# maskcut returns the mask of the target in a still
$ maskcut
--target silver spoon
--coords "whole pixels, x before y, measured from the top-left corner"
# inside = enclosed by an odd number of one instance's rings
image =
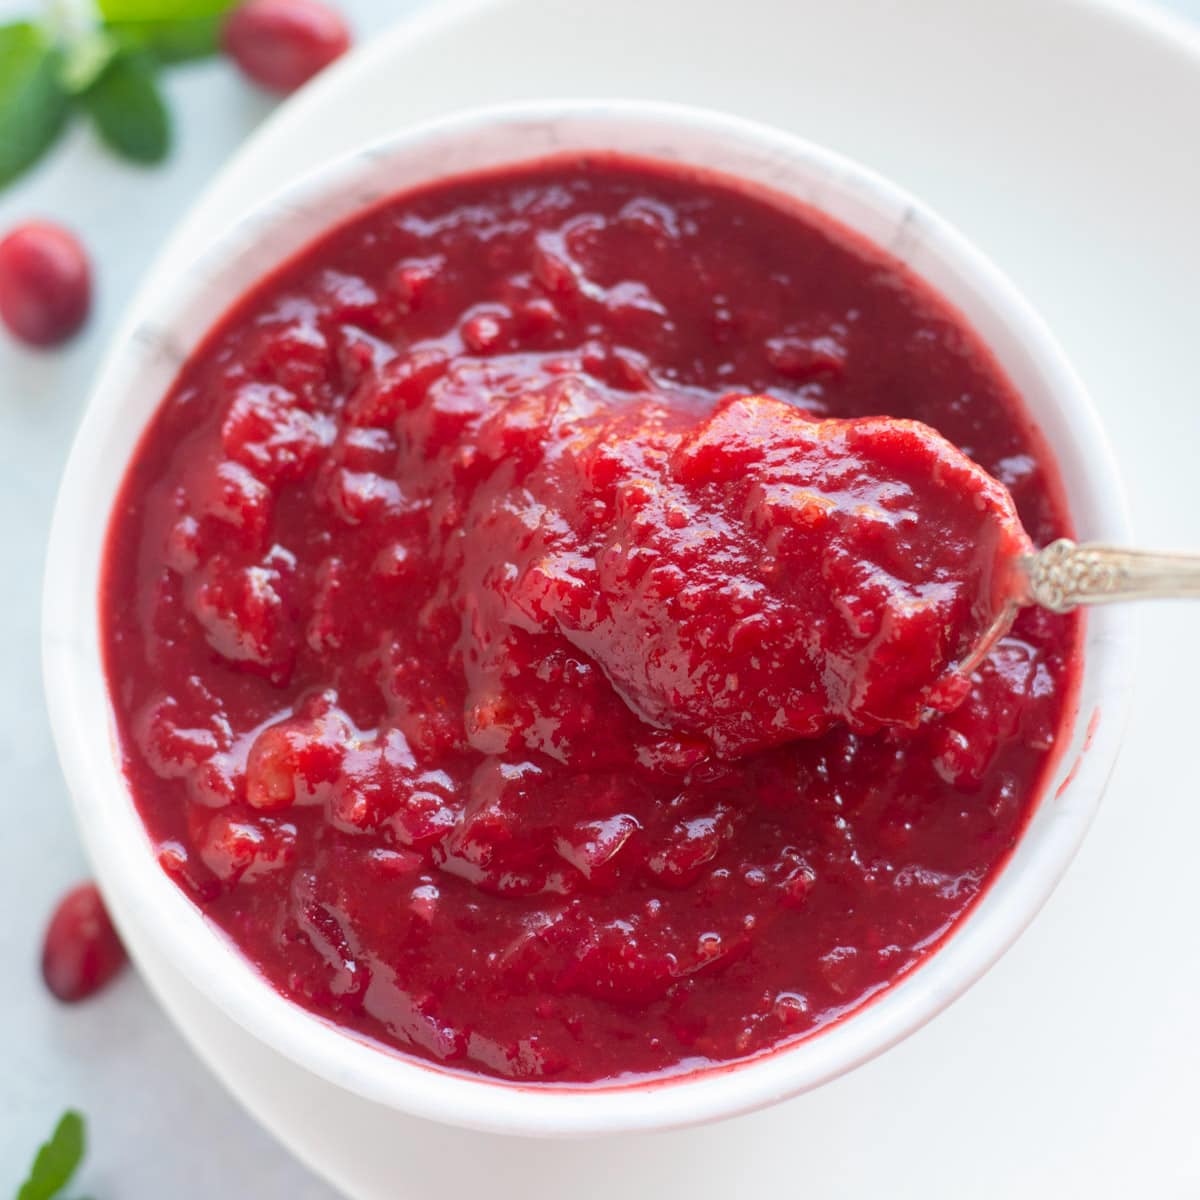
[[[1062,537],[1018,561],[1019,583],[1014,595],[969,655],[959,663],[958,671],[972,673],[1009,628],[1020,608],[1034,604],[1056,613],[1066,613],[1079,606],[1139,600],[1200,597],[1200,554],[1135,550],[1094,543],[1079,544]]]

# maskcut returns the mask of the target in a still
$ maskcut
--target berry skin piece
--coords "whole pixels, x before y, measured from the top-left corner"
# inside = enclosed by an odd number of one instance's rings
[[[350,31],[339,13],[317,0],[247,0],[232,11],[223,28],[222,47],[252,81],[269,90],[284,94],[294,91],[344,53],[351,43]]]
[[[87,255],[78,239],[65,228],[47,221],[30,221],[15,228],[0,241],[0,319],[19,340],[36,347],[47,347],[66,341],[80,328],[89,313],[91,293],[91,273]]]
[[[127,957],[96,886],[89,882],[76,886],[63,897],[51,918],[43,943],[42,972],[46,985],[55,997],[66,1003],[80,1002],[103,989],[121,970]]]

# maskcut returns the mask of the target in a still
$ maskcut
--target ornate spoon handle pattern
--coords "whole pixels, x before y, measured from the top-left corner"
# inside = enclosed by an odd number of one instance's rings
[[[1078,544],[1062,537],[1023,561],[1029,591],[1022,601],[1036,604],[1055,612],[1066,612],[1078,606],[1133,600],[1161,598],[1200,598],[1200,554],[1141,551],[1090,543]]]
[[[1142,551],[1091,543],[1079,544],[1062,537],[1020,561],[1021,582],[1007,605],[1003,608],[966,657],[959,661],[954,670],[968,675],[978,668],[999,639],[1007,633],[1020,607],[1033,604],[1057,613],[1066,613],[1078,606],[1147,599],[1200,598],[1200,554]]]

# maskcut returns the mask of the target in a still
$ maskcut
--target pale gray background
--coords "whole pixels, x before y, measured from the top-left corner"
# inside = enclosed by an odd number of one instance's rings
[[[272,102],[243,83],[225,63],[212,62],[171,70],[166,82],[176,120],[177,146],[168,165],[151,171],[120,164],[100,150],[88,130],[79,127],[34,174],[0,196],[0,232],[30,214],[56,217],[79,231],[95,258],[98,300],[87,332],[66,350],[48,355],[23,352],[0,336],[0,505],[7,518],[0,532],[0,557],[8,576],[0,590],[0,771],[5,837],[0,844],[0,1186],[0,1198],[13,1193],[33,1149],[66,1105],[88,1113],[93,1143],[80,1189],[98,1200],[195,1200],[223,1197],[275,1200],[331,1200],[332,1193],[291,1161],[210,1079],[130,971],[113,990],[88,1005],[65,1010],[47,999],[35,968],[42,926],[55,899],[66,886],[86,873],[45,718],[37,652],[40,577],[54,491],[92,373],[116,318],[171,228],[240,141],[271,110]],[[430,0],[339,0],[360,41]],[[0,0],[0,21],[31,12],[38,0]],[[1171,0],[1167,6],[1200,20],[1200,0]]]

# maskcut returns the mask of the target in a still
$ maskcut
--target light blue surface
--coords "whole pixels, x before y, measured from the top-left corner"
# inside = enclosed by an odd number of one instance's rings
[[[167,88],[177,120],[177,148],[168,166],[148,172],[118,163],[98,148],[89,131],[80,128],[31,176],[0,196],[0,231],[31,214],[59,218],[79,232],[95,257],[99,297],[88,331],[66,350],[48,356],[25,352],[0,337],[0,494],[7,517],[0,542],[8,582],[0,590],[0,774],[4,782],[4,839],[0,849],[0,963],[0,1197],[11,1195],[34,1148],[66,1105],[80,1107],[89,1117],[93,1141],[81,1189],[98,1200],[242,1200],[328,1200],[333,1193],[309,1177],[246,1117],[199,1065],[131,972],[105,996],[74,1010],[48,1002],[36,970],[41,928],[55,898],[86,872],[50,739],[42,696],[37,650],[40,575],[54,491],[93,371],[114,322],[170,229],[231,152],[271,109],[271,102],[237,80],[227,64],[212,62],[171,71]],[[340,0],[361,40],[419,6],[422,0]],[[0,21],[28,12],[37,0],[0,0]],[[1200,0],[1176,0],[1167,7],[1200,20]]]

